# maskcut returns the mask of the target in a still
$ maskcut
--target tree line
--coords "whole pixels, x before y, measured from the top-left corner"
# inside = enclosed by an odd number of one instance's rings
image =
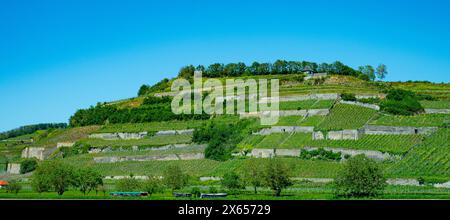
[[[346,65],[339,61],[336,61],[332,63],[318,63],[306,61],[295,61],[277,60],[272,63],[267,62],[265,63],[254,62],[248,66],[243,62],[223,64],[221,63],[214,63],[206,67],[202,65],[195,66],[189,65],[182,67],[178,73],[178,77],[186,78],[188,79],[193,77],[195,71],[202,71],[203,76],[212,78],[219,77],[233,77],[244,76],[263,75],[286,74],[299,74],[307,71],[318,72],[322,72],[330,74],[354,76],[366,80],[375,80],[375,78],[384,79],[387,73],[387,69],[386,65],[382,64],[375,68],[370,65],[361,66],[356,69],[354,69]]]
[[[24,126],[4,132],[0,132],[0,140],[9,139],[7,138],[12,138],[24,135],[31,134],[38,130],[45,130],[53,128],[66,128],[68,124],[64,123],[39,123],[41,124],[28,125]]]

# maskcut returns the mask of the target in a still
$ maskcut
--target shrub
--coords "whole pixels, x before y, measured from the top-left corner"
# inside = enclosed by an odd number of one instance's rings
[[[17,181],[15,180],[11,180],[7,186],[6,187],[6,192],[11,193],[18,194],[21,189],[22,189],[22,185]]]
[[[22,161],[20,167],[20,173],[23,174],[34,171],[36,169],[37,165],[37,160],[34,158],[30,158]]]
[[[343,93],[342,92],[341,97],[344,101],[357,101],[357,100],[354,94],[347,93]]]
[[[198,198],[200,197],[201,193],[201,191],[199,187],[193,187],[191,190],[191,194]]]
[[[140,191],[142,187],[142,185],[141,181],[133,177],[127,177],[129,178],[124,178],[117,181],[116,184],[116,190],[123,192],[127,192]]]
[[[381,100],[380,98],[365,98],[361,99],[358,99],[359,102],[370,104],[378,104],[382,101]]]
[[[308,150],[302,149],[300,154],[300,158],[303,159],[312,159],[325,160],[340,161],[342,158],[342,154],[339,152],[336,153],[332,151],[328,151],[322,148],[320,148],[316,150]]]
[[[377,196],[382,192],[386,185],[386,180],[383,175],[381,167],[373,160],[368,158],[364,155],[357,155],[357,156],[350,158],[345,164],[342,170],[338,175],[335,180],[335,196],[358,197]]]
[[[218,191],[216,187],[212,186],[210,186],[208,191],[210,192],[208,193],[218,193]]]
[[[167,96],[160,97],[150,96],[149,96],[144,99],[143,104],[146,105],[162,104],[166,104],[171,103],[172,99],[171,98]]]
[[[381,102],[380,106],[382,110],[393,114],[400,115],[412,115],[423,111],[423,108],[420,103],[417,97],[414,92],[403,90],[398,89],[394,89],[388,91],[386,98],[383,102]]]

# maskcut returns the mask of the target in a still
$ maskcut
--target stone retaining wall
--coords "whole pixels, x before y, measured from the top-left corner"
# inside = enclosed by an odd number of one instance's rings
[[[358,99],[364,99],[377,98],[384,99],[386,96],[386,94],[357,94],[354,96]]]
[[[348,101],[341,100],[340,103],[345,104],[354,105],[368,108],[373,109],[378,111],[380,110],[380,106],[373,104],[364,103],[360,102]]]
[[[305,95],[287,96],[283,96],[279,97],[279,102],[299,101],[314,100],[337,100],[335,99],[339,98],[339,94],[335,93],[330,93],[326,94],[315,94]],[[261,98],[260,103],[268,103],[266,102],[271,101],[273,100],[269,97],[264,97],[266,98]]]
[[[38,147],[26,147],[22,152],[21,157],[24,158],[36,158],[40,160],[44,160],[45,158],[45,153],[44,155],[45,149],[46,148]]]
[[[439,128],[435,127],[418,127],[396,126],[386,126],[370,125],[366,125],[364,128],[364,132],[365,134],[374,135],[404,135],[419,134],[428,135],[434,132]]]
[[[174,130],[158,131],[155,135],[155,136],[159,136],[174,135],[192,135],[194,133],[194,129],[187,129],[183,130]]]
[[[128,161],[154,161],[152,160],[161,161],[182,160],[193,160],[204,159],[204,154],[202,153],[189,153],[185,154],[177,154],[157,155],[150,156],[150,155],[127,156],[122,156],[100,157],[94,157],[94,162],[99,163],[112,163]]]
[[[450,109],[424,109],[426,114],[450,114]]]
[[[256,135],[269,135],[275,133],[289,133],[293,132],[300,133],[309,133],[313,132],[314,128],[315,127],[309,126],[273,126],[270,128],[265,128],[259,131],[260,132],[253,133]]]
[[[70,142],[58,142],[57,144],[57,148],[66,147],[74,147],[72,146],[76,143]]]
[[[355,155],[363,154],[370,158],[377,160],[397,159],[397,156],[391,155],[388,153],[384,153],[379,151],[369,150],[360,150],[341,148],[333,148],[325,147],[324,149],[328,151],[331,151],[335,153],[340,153],[344,155],[357,156]],[[303,149],[311,151],[319,149],[320,148],[314,147],[306,147]]]
[[[325,136],[322,131],[317,131],[312,133],[312,139],[315,140],[325,140],[323,139],[332,140],[357,140],[363,136],[364,132],[363,130],[342,130],[340,131],[329,131]]]
[[[89,138],[95,138],[107,140],[125,140],[136,139],[140,139],[144,138],[148,133],[147,132],[131,133],[117,132],[119,133],[99,133],[91,134],[90,133]]]
[[[7,168],[7,173],[10,174],[20,174],[20,172],[21,164],[19,163],[8,163]]]
[[[289,116],[314,116],[316,115],[321,116],[325,116],[329,114],[329,109],[309,109],[307,110],[282,110],[278,111],[280,117]],[[270,114],[270,110],[266,112],[248,112],[240,113],[240,118],[260,117],[265,114],[266,115]]]

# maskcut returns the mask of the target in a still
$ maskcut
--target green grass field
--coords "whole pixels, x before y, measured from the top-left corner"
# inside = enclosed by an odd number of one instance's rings
[[[318,125],[317,130],[336,130],[351,129],[355,129],[363,127],[375,114],[377,114],[376,110],[358,106],[345,104],[339,104],[332,108],[330,114],[326,116],[324,120]]]
[[[113,140],[93,139],[93,138],[81,140],[80,143],[86,144],[92,147],[123,147],[138,146],[142,147],[147,146],[151,147],[152,146],[161,146],[171,144],[190,143],[192,139],[192,135],[170,135],[166,136],[152,136],[141,139],[125,140]]]
[[[330,109],[334,102],[334,100],[306,100],[304,101],[298,101],[280,102],[279,105],[279,109],[282,110],[293,110],[312,109]]]
[[[425,108],[436,109],[450,109],[450,101],[421,101],[421,105]]]

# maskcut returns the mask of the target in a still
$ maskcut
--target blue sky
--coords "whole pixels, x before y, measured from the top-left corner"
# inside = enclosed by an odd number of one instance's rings
[[[382,63],[387,64],[389,73],[387,80],[428,80],[436,82],[450,82],[450,1],[444,1],[310,1],[163,1],[119,1],[51,0],[30,1],[16,0],[0,2],[0,96],[2,104],[0,110],[0,131],[11,129],[22,125],[45,122],[67,122],[70,115],[80,108],[85,108],[98,102],[115,100],[135,96],[140,85],[154,83],[165,77],[174,77],[180,67],[187,64],[210,64],[214,62],[231,62],[274,61],[279,58],[289,60],[308,60],[318,62],[331,62],[339,60],[353,67],[365,64],[375,65]]]

